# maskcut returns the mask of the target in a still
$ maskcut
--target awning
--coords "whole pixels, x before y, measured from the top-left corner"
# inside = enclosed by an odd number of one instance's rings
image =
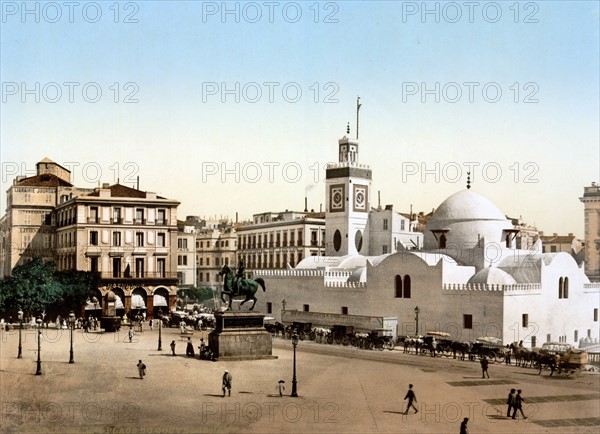
[[[85,310],[101,310],[101,306],[99,302],[95,304],[89,301],[86,302]]]
[[[146,306],[143,297],[139,294],[133,294],[131,297],[131,308],[134,309],[146,309]]]
[[[124,305],[122,300],[119,295],[115,294],[116,298],[115,303],[115,308],[118,309],[124,309]]]
[[[153,299],[153,303],[154,307],[168,307],[168,304],[166,298],[162,295],[158,294],[154,294]]]

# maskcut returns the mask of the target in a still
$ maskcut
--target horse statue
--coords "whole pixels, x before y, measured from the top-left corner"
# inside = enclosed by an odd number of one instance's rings
[[[262,287],[263,291],[266,291],[265,283],[262,278],[248,279],[236,276],[235,274],[228,265],[224,265],[218,275],[224,276],[224,289],[221,294],[221,298],[224,303],[228,303],[228,310],[232,310],[232,301],[234,297],[244,296],[245,300],[240,303],[240,307],[247,301],[253,300],[253,303],[249,310],[253,310],[257,300],[254,294],[258,291],[258,286]],[[228,295],[229,301],[225,300],[225,295]]]

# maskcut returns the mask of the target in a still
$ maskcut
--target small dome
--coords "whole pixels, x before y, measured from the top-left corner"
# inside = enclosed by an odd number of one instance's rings
[[[488,267],[481,270],[474,275],[469,279],[468,284],[490,284],[511,285],[517,283],[515,279],[511,275],[504,271],[497,268]]]

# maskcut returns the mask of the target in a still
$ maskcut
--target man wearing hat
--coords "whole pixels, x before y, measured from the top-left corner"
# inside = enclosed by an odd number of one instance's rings
[[[279,380],[278,384],[278,388],[280,397],[282,397],[285,390],[285,381],[283,380]]]
[[[225,370],[222,379],[222,386],[223,396],[224,398],[227,390],[229,396],[231,396],[232,377],[228,370]]]

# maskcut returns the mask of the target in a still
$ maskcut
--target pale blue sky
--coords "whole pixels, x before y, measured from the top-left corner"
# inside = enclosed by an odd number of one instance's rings
[[[69,23],[69,9],[60,2],[62,18],[53,24],[57,11],[39,2],[39,24],[34,14],[21,16],[21,2],[2,2],[1,45],[2,115],[1,119],[2,203],[15,171],[26,175],[43,156],[72,167],[75,185],[85,186],[116,181],[118,167],[122,183],[140,176],[141,188],[181,201],[178,215],[249,217],[254,213],[287,209],[302,210],[306,193],[312,209],[324,204],[324,163],[337,160],[337,139],[343,135],[349,120],[354,135],[356,95],[361,95],[360,160],[373,168],[372,206],[377,206],[376,191],[381,190],[382,204],[394,204],[397,210],[429,211],[453,193],[466,186],[466,162],[475,162],[473,189],[490,198],[505,214],[522,217],[546,232],[573,232],[583,238],[583,187],[599,179],[599,2],[518,2],[498,2],[502,16],[493,24],[495,11],[490,2],[481,2],[470,21],[465,3],[428,2],[426,7],[440,10],[439,23],[432,14],[421,17],[422,2],[279,2],[270,23],[266,2],[227,4],[240,10],[238,23],[234,14],[221,17],[222,2],[121,2],[116,24],[114,2],[98,2],[103,15],[93,24],[95,10],[90,6],[82,16],[83,1]],[[96,83],[103,96],[97,103],[85,102],[80,89],[87,83]],[[298,87],[303,93],[297,102],[286,102],[281,89],[288,83],[289,99]],[[503,94],[496,104],[485,100],[482,91],[485,84],[491,99],[499,88]],[[223,84],[231,90],[239,83],[239,104],[233,95],[222,94]],[[433,89],[439,83],[439,104],[421,89]],[[439,183],[432,173],[421,179],[422,167],[435,171],[439,162]],[[40,82],[39,103],[22,88],[34,89]],[[73,102],[69,102],[67,82],[77,82]],[[52,82],[58,83],[63,96],[52,104],[56,89]],[[462,18],[451,24],[456,12],[454,5],[461,7]],[[278,83],[270,102],[268,82]],[[132,91],[138,103],[121,102]],[[119,84],[118,102],[114,103],[114,82]],[[251,83],[258,83],[262,96],[257,97]],[[250,23],[259,9],[263,17],[256,23]],[[223,164],[232,171],[221,179]],[[137,23],[122,22],[128,13]],[[474,89],[473,102],[469,102],[469,85]],[[303,15],[292,24],[296,9]],[[487,179],[480,169],[487,164]],[[324,103],[328,94],[335,102]],[[539,102],[523,103],[527,97]],[[36,1],[27,5],[35,11]]]

